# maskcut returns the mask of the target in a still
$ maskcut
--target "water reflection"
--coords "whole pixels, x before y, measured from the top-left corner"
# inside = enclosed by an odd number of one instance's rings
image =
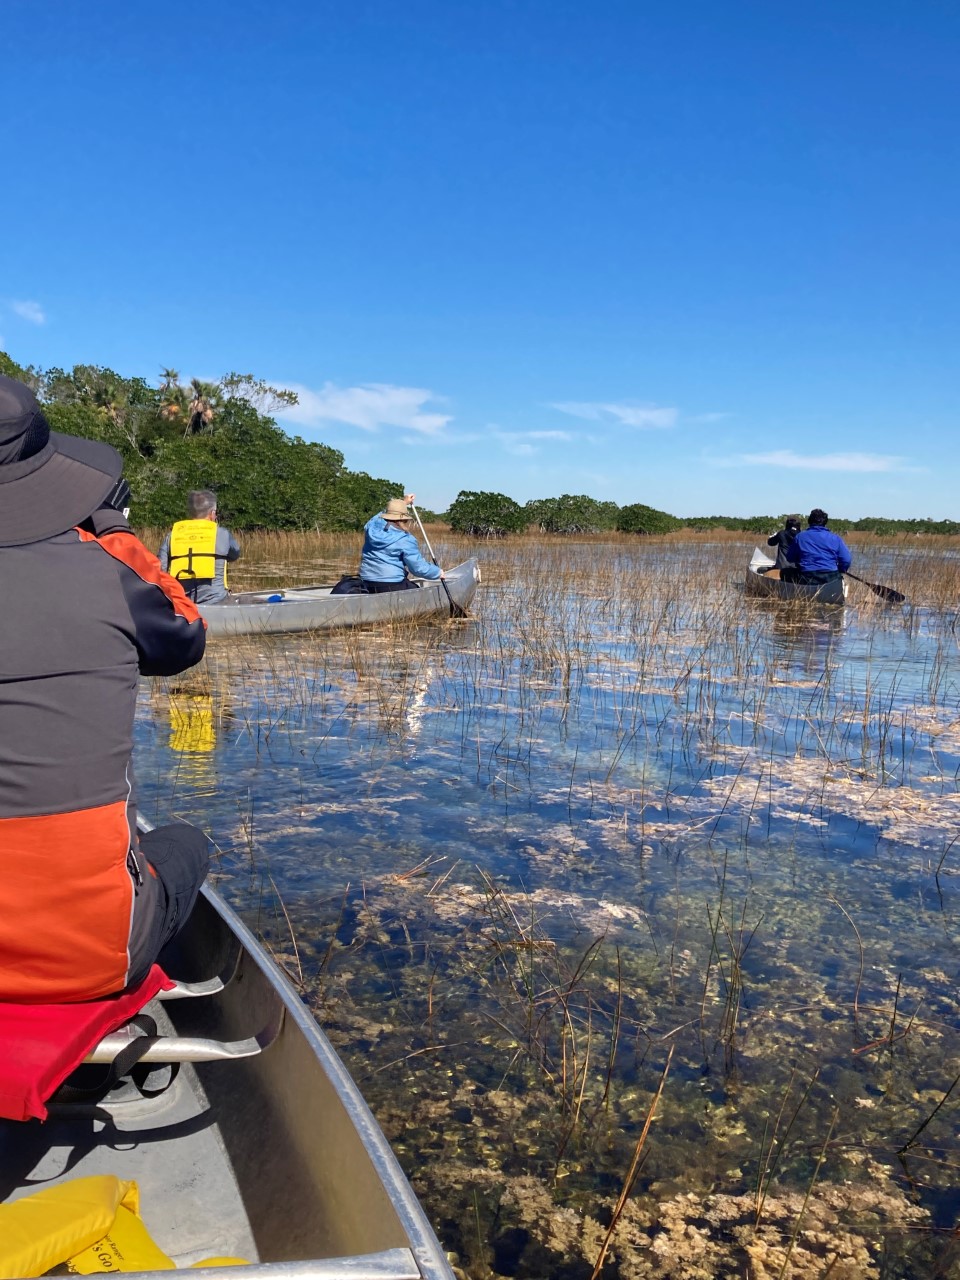
[[[168,711],[170,730],[168,743],[170,751],[178,755],[205,756],[214,750],[216,743],[216,730],[214,718],[214,700],[212,694],[189,694],[170,696]]]
[[[838,658],[838,641],[850,624],[852,617],[845,607],[813,604],[800,611],[774,607],[770,611],[770,639],[774,652],[794,664],[807,675],[818,678],[835,666]]]

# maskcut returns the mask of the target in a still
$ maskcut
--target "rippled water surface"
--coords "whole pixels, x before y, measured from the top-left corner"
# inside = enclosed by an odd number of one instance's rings
[[[958,1038],[960,679],[954,560],[911,547],[871,548],[854,568],[906,592],[909,605],[890,608],[856,585],[846,609],[793,610],[743,595],[747,544],[524,541],[481,548],[484,581],[468,622],[213,642],[200,669],[142,688],[136,757],[144,810],[162,820],[174,814],[205,826],[217,844],[218,886],[265,938],[339,1049],[390,1138],[445,1243],[467,1275],[589,1277],[600,1257],[603,1276],[792,1275],[960,1275],[956,1243],[960,1042]],[[351,541],[311,549],[304,540],[276,566],[248,555],[245,586],[322,577],[354,567]],[[437,549],[448,563],[475,550],[449,541]]]

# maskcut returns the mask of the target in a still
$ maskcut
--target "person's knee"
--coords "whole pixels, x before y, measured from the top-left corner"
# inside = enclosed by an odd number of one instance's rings
[[[210,845],[207,835],[201,830],[187,823],[176,823],[155,828],[141,836],[140,841],[142,852],[159,877],[166,883],[172,878],[179,880],[191,879],[201,883],[209,871]]]

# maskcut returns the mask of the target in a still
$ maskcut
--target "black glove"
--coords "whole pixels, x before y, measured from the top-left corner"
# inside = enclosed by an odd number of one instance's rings
[[[99,507],[79,526],[98,537],[108,533],[120,531],[130,531],[125,512],[129,509],[131,490],[126,480],[121,476],[103,500]]]

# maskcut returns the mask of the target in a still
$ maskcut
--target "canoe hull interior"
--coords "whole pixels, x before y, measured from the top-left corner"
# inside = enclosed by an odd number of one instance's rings
[[[216,894],[205,890],[183,935],[178,958],[167,967],[184,982],[223,977],[225,989],[214,996],[152,1003],[148,1008],[164,1033],[229,1041],[258,1037],[269,1047],[246,1059],[185,1064],[171,1087],[158,1098],[143,1099],[126,1085],[99,1104],[56,1107],[45,1124],[0,1122],[0,1200],[37,1190],[36,1178],[56,1180],[106,1172],[139,1182],[143,1216],[156,1243],[182,1267],[214,1255],[238,1255],[260,1266],[203,1269],[198,1275],[299,1277],[303,1280],[407,1280],[452,1280],[452,1271],[413,1193],[373,1117],[329,1042],[273,963]]]
[[[331,587],[313,587],[270,592],[249,592],[237,597],[235,603],[200,606],[207,625],[208,636],[298,632],[370,625],[449,615],[451,598],[460,609],[467,610],[474,598],[480,579],[480,570],[476,559],[472,558],[447,571],[445,580],[449,596],[440,581],[422,581],[416,589],[372,595],[331,595]],[[282,595],[282,600],[270,602],[267,597],[272,594]]]

